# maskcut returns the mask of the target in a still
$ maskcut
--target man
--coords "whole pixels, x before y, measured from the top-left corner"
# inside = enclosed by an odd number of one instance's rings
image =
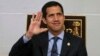
[[[64,31],[64,19],[65,19],[62,5],[60,3],[53,1],[51,1],[47,3],[43,6],[42,11],[42,13],[40,12],[37,13],[36,17],[34,17],[34,14],[33,14],[29,28],[25,35],[20,38],[16,44],[15,42],[15,44],[12,48],[9,54],[9,56],[87,56],[86,48],[85,47],[81,38],[74,36],[71,34]],[[42,19],[44,23],[47,24],[47,28],[40,28],[41,21]],[[43,17],[42,15],[43,12]]]

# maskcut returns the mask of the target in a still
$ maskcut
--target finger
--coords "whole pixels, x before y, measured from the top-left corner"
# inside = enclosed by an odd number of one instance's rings
[[[34,16],[35,14],[33,12],[32,17],[31,19],[34,20]]]
[[[36,16],[35,20],[38,21],[40,16],[40,12],[39,11],[36,15]]]
[[[39,15],[38,21],[41,21],[42,17],[42,13],[40,11],[38,15]]]
[[[32,14],[31,23],[35,20],[34,16],[36,15],[34,13]]]
[[[38,21],[39,13],[39,12],[35,15],[34,13],[32,16],[32,20],[34,21]]]
[[[38,12],[37,15],[36,19],[37,17],[37,21],[41,21],[42,17],[42,13],[40,12]]]
[[[38,21],[40,25],[41,23],[42,17],[42,13],[39,14],[39,18]]]

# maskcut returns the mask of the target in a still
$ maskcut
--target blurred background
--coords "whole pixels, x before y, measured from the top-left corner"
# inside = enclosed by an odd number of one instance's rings
[[[8,56],[8,54],[13,44],[26,32],[27,22],[27,15],[34,13],[38,13],[36,12],[41,11],[41,8],[44,4],[45,3],[48,1],[51,1],[49,0],[0,0],[0,56]],[[65,13],[65,15],[78,16],[86,16],[86,45],[88,53],[88,56],[100,56],[100,43],[99,45],[100,39],[100,5],[99,7],[100,3],[100,0],[55,0],[59,2],[63,5]]]

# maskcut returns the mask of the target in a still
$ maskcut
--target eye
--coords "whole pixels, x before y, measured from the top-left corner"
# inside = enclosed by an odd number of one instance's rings
[[[60,13],[57,13],[57,16],[62,16],[64,14]]]
[[[55,14],[52,14],[48,15],[48,17],[53,17],[54,15]]]

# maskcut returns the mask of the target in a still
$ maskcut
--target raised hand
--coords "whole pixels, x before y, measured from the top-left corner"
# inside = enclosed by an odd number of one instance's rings
[[[26,31],[26,36],[31,39],[32,36],[35,35],[36,35],[42,32],[47,31],[47,28],[40,28],[42,17],[42,13],[40,12],[39,11],[34,19],[34,14],[32,15],[31,22],[29,26],[29,28],[27,32]]]

